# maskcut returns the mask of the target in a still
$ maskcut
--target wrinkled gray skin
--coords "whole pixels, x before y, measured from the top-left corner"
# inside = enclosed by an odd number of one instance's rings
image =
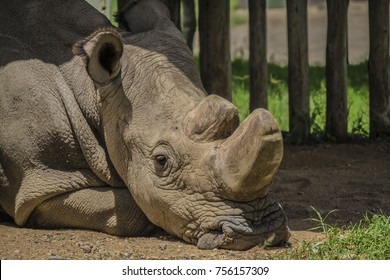
[[[282,158],[283,150],[282,138],[278,126],[272,116],[265,110],[256,110],[239,126],[237,109],[230,103],[214,95],[207,95],[202,86],[193,58],[181,35],[171,22],[166,8],[158,0],[144,0],[127,8],[119,17],[127,24],[129,31],[116,30],[106,18],[83,1],[16,1],[0,0],[0,153],[0,208],[13,217],[17,225],[44,228],[78,228],[91,229],[124,236],[147,235],[157,226],[203,249],[222,248],[243,250],[256,245],[276,245],[286,242],[289,236],[286,218],[280,206],[268,192]]]

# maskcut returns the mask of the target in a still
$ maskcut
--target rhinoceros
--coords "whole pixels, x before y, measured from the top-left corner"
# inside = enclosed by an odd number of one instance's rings
[[[35,228],[74,228],[94,230],[120,236],[145,236],[159,228],[203,249],[219,248],[244,250],[257,245],[270,246],[285,243],[290,235],[286,217],[279,203],[269,192],[283,155],[283,140],[278,124],[270,113],[264,109],[256,109],[240,125],[237,108],[226,100],[204,90],[192,53],[187,47],[180,32],[171,21],[168,9],[160,0],[130,1],[126,8],[118,13],[118,19],[128,30],[118,29],[104,16],[84,1],[42,0],[0,0],[0,209],[12,217],[17,225]]]

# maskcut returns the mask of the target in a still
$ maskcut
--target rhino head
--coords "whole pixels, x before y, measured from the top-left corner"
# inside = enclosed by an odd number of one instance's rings
[[[110,159],[116,171],[127,186],[138,205],[152,223],[179,237],[204,249],[223,248],[243,250],[259,244],[276,245],[287,241],[289,234],[286,218],[281,207],[268,192],[281,161],[283,153],[282,135],[276,122],[270,113],[263,109],[255,110],[240,126],[237,107],[216,95],[207,95],[202,86],[192,54],[186,46],[181,34],[170,21],[167,9],[158,0],[145,0],[133,5],[121,14],[121,20],[126,22],[129,32],[119,32],[113,29],[99,30],[75,46],[75,53],[82,56],[86,64],[87,71],[94,83],[98,97],[97,105],[101,120],[101,129]]]

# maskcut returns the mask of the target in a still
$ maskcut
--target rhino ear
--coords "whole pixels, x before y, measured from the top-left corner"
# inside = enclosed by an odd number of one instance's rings
[[[133,33],[139,33],[148,31],[156,28],[160,19],[170,19],[170,14],[167,6],[163,4],[160,0],[132,0],[116,15],[116,19],[118,23],[120,28],[127,30]]]
[[[83,40],[75,44],[73,48],[73,53],[76,55],[81,56],[86,64],[87,71],[92,80],[96,83],[100,85],[106,84],[113,80],[119,73],[121,68],[120,61],[123,51],[123,42],[120,34],[113,29],[103,29],[96,31]]]

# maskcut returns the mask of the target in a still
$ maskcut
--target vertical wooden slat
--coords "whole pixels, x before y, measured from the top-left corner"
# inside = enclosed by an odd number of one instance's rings
[[[180,4],[180,0],[161,0],[168,8],[170,12],[171,19],[179,30],[181,30],[181,19]]]
[[[220,0],[216,1],[204,0],[199,0],[199,22],[200,48],[200,72],[203,84],[206,90],[210,94],[217,94],[225,98],[230,101],[232,100],[231,85],[231,73],[230,50],[229,17],[230,11],[229,0]]]
[[[309,74],[308,51],[307,3],[307,0],[288,0],[287,3],[288,40],[288,70],[289,92],[289,128],[292,142],[301,143],[307,141],[310,134],[310,121],[309,98]]]
[[[117,7],[118,11],[122,10],[128,2],[130,0],[117,0]]]
[[[186,40],[186,42],[191,51],[193,50],[193,42],[194,36],[196,29],[196,24],[195,5],[194,0],[184,0],[182,1],[183,5],[183,34]]]
[[[387,135],[390,135],[390,103],[389,80],[388,74],[389,60],[389,0],[369,0],[369,21],[370,41],[369,64],[369,79],[370,101],[370,136],[375,137]]]
[[[175,24],[179,30],[181,30],[181,26],[180,7],[180,0],[161,0],[167,7],[170,11],[171,19]],[[117,6],[119,12],[121,10],[131,1],[127,0],[117,0]],[[126,29],[126,26],[122,26],[123,23],[119,23],[119,27],[125,29]]]
[[[119,11],[123,10],[126,5],[128,2],[128,0],[117,0],[117,11]],[[118,24],[119,28],[126,29],[127,29],[127,27],[124,22],[119,22]]]
[[[169,5],[170,3],[169,10],[170,8],[171,18],[172,20],[175,24],[178,29],[181,30],[181,9],[180,0],[169,0]]]
[[[347,131],[348,127],[347,114],[348,116],[347,93],[347,15],[349,0],[327,0],[328,22],[326,56],[326,77],[327,97],[326,120],[326,132],[328,136],[338,141],[342,141],[346,139],[348,135]]]
[[[250,52],[249,60],[250,82],[250,112],[257,108],[268,108],[268,99],[267,95],[268,79],[267,51],[266,24],[266,0],[249,0],[249,23],[250,31],[249,29]]]

